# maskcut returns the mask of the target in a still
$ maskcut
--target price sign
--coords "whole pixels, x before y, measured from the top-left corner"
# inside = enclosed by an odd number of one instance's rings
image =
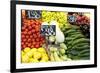
[[[46,36],[55,35],[56,35],[56,26],[54,25],[42,25],[41,28],[41,34]]]
[[[68,17],[68,21],[71,22],[71,23],[76,22],[76,17],[72,15],[69,15]]]
[[[41,18],[41,11],[37,10],[26,10],[26,14],[27,18],[34,19],[34,18],[37,19]]]

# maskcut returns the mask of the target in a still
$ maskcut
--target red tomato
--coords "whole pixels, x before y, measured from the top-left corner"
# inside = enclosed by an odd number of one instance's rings
[[[24,45],[24,42],[21,42],[21,45]]]
[[[26,48],[26,45],[23,45],[23,49]]]
[[[27,41],[27,42],[31,42],[31,41],[30,37]]]
[[[36,42],[39,42],[39,38],[36,38]]]
[[[33,38],[37,38],[37,35],[35,34],[33,34]]]
[[[28,39],[29,37],[29,35],[24,36]]]
[[[31,48],[34,48],[34,45],[31,45]]]
[[[24,39],[25,37],[25,35],[21,35],[21,38]]]
[[[30,24],[30,20],[29,19],[27,23],[28,23],[29,26]]]
[[[35,28],[35,26],[36,25],[32,24],[32,28]]]
[[[34,45],[35,48],[39,48],[39,44],[35,44],[37,45]]]
[[[35,45],[35,42],[33,42],[32,45]]]
[[[26,30],[25,29],[24,25],[23,27],[22,25],[22,31]]]
[[[28,31],[28,34],[31,35],[33,33],[30,31]]]
[[[37,33],[40,29],[38,26],[35,26],[35,30]]]
[[[31,47],[31,43],[28,43],[28,47]]]
[[[33,29],[30,31],[33,33],[35,33],[35,30]]]
[[[30,36],[31,40],[33,37],[31,34]]]
[[[36,40],[32,38],[33,43],[34,41]]]
[[[32,28],[31,24],[28,28],[30,31]]]
[[[28,44],[28,42],[25,42],[26,47]]]
[[[22,23],[25,25],[27,25],[27,22]]]
[[[26,32],[28,32],[28,29],[25,29]]]
[[[22,38],[23,42],[26,42],[28,40],[24,38],[23,40]]]
[[[26,36],[27,32],[26,31],[23,32]]]

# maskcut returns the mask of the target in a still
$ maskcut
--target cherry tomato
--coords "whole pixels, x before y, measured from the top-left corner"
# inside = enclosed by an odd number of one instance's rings
[[[23,45],[23,49],[26,48],[26,45]]]
[[[35,42],[33,42],[32,45],[35,45]]]
[[[24,25],[23,27],[22,25],[22,31],[26,30],[25,29]]]
[[[39,38],[38,39],[37,37],[36,42],[39,42]]]
[[[26,31],[23,32],[26,36],[27,32]]]
[[[24,30],[27,32],[30,30],[26,29]]]
[[[35,38],[36,40],[37,36],[36,34],[35,34],[33,34],[33,38]]]
[[[24,42],[21,42],[21,45],[24,45]]]
[[[27,41],[27,42],[31,42],[31,41],[30,37]]]
[[[28,42],[25,42],[26,47],[28,44]]]
[[[32,39],[32,42],[36,41],[34,40],[36,39]]]
[[[32,31],[28,31],[28,34],[31,35],[32,33]]]
[[[35,31],[33,28],[31,31],[34,35]]]
[[[31,47],[31,43],[28,43],[28,47]]]
[[[25,41],[26,43],[27,39],[22,39],[24,43]]]
[[[31,34],[29,38],[31,38],[32,40],[33,36]]]
[[[31,45],[31,48],[34,48],[34,45]]]
[[[29,35],[24,36],[28,39],[29,37]]]
[[[31,24],[28,28],[30,31],[32,28]]]
[[[35,44],[37,45],[34,45],[35,48],[39,48],[39,44]]]
[[[23,40],[25,37],[25,35],[22,34],[21,37]]]

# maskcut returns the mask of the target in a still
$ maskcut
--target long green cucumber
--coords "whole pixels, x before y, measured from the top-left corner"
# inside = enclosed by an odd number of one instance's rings
[[[81,32],[73,32],[75,33],[70,33],[66,35],[69,37],[70,37],[74,35],[81,34]]]
[[[89,57],[90,55],[90,53],[86,52],[88,53],[80,54],[79,57]]]
[[[89,54],[90,50],[91,49],[87,49],[80,51],[79,55],[80,54],[83,54],[88,52]]]
[[[68,37],[64,39],[68,42],[73,40],[75,38]]]
[[[81,50],[86,49],[91,47],[88,45],[83,45],[85,46],[77,47],[73,47],[73,49]]]
[[[81,47],[85,45],[90,45],[87,41],[87,43],[82,42],[84,43],[78,43],[77,45],[71,46],[74,47]]]
[[[73,40],[72,46],[80,43],[84,43],[82,42],[87,43],[88,42],[89,44],[90,40],[85,38],[81,38],[79,39],[78,39],[74,41]]]
[[[65,34],[67,34],[76,32],[76,30],[75,29],[71,29],[65,32]]]

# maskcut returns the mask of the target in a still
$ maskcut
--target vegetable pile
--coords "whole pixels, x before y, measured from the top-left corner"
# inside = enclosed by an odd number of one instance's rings
[[[68,57],[72,58],[70,59],[80,60],[85,59],[89,59],[90,57],[90,39],[86,38],[81,32],[79,28],[80,27],[75,26],[72,26],[68,27],[63,30],[64,32],[65,38],[66,36],[65,41],[66,46],[67,44],[68,49],[66,50],[66,54],[68,54]]]
[[[21,11],[22,16],[21,34],[21,62],[24,63],[30,63],[47,62],[57,62],[64,61],[81,60],[89,60],[90,58],[90,16],[89,16],[90,14],[85,13],[67,12],[48,11],[42,10],[44,11],[34,10],[23,10]]]
[[[70,57],[69,59],[68,56],[64,53],[66,53],[66,49],[67,49],[66,45],[63,43],[61,43],[59,49],[55,47],[50,47],[50,53],[51,51],[50,57],[50,61],[54,62],[52,61],[59,61],[57,62],[62,61],[71,61]]]
[[[32,19],[31,20],[29,19],[23,18],[22,21],[21,36],[21,45],[22,49],[26,48],[27,47],[34,48],[38,48],[42,46],[42,44],[46,43],[45,42],[45,38],[44,37],[40,35],[41,21],[42,20]]]
[[[22,57],[22,62],[25,63],[31,63],[44,62],[48,62],[49,60],[48,56],[44,48],[40,47],[41,48],[33,48],[31,49],[27,47],[26,49],[25,47],[25,49],[21,51]]]
[[[42,18],[43,22],[48,22],[49,23],[54,20],[58,22],[60,24],[58,24],[60,28],[62,28],[66,25],[67,21],[67,15],[66,17],[67,13],[68,12],[64,13],[66,12],[59,12],[47,11],[42,11]]]

